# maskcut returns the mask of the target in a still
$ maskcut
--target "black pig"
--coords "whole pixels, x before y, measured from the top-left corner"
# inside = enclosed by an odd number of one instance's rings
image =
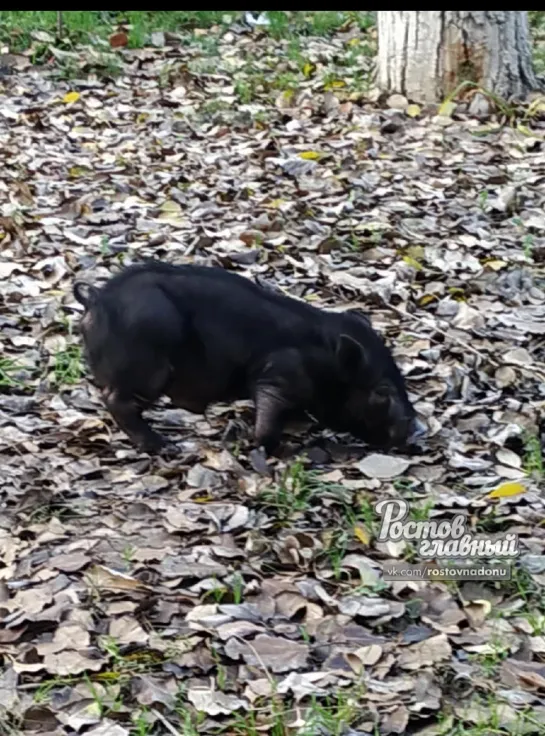
[[[189,265],[175,266],[153,261],[128,267],[100,289],[78,281],[74,286],[74,296],[86,309],[81,325],[87,360],[107,406],[119,426],[145,451],[158,452],[166,441],[145,422],[141,413],[162,395],[168,395],[177,407],[202,414],[210,403],[250,398],[256,403],[255,440],[270,453],[277,447],[283,426],[290,416],[308,412],[324,426],[350,434],[371,444],[388,448],[405,444],[418,426],[401,374],[388,348],[364,315],[355,311],[340,313],[326,311],[256,285],[244,277],[218,268]]]

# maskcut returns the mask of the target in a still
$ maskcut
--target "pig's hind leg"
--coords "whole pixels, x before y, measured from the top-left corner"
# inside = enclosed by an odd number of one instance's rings
[[[142,415],[145,409],[151,407],[158,398],[165,393],[173,372],[172,357],[182,344],[184,331],[184,320],[167,297],[158,289],[151,289],[140,294],[136,304],[128,305],[130,309],[125,312],[123,323],[125,330],[120,345],[123,349],[123,354],[119,356],[114,379],[103,393],[106,406],[119,426],[140,449],[153,454],[168,446],[166,439],[152,429]]]
[[[160,451],[167,444],[165,438],[153,430],[142,415],[143,411],[151,406],[161,396],[170,372],[170,368],[167,362],[153,361],[153,356],[143,356],[141,361],[132,361],[128,367],[128,373],[126,382],[115,381],[119,388],[103,390],[103,395],[106,406],[118,425],[140,449],[153,454]]]

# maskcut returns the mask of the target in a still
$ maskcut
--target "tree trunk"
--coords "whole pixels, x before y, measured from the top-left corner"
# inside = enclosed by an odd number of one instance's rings
[[[468,80],[503,98],[520,97],[539,87],[532,64],[527,11],[378,11],[378,84],[381,89],[388,92],[398,92],[417,102],[430,103],[441,101],[461,83]]]

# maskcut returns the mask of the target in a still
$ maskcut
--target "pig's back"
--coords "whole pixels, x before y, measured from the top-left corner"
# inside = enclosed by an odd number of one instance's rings
[[[254,345],[273,344],[279,340],[298,344],[304,335],[310,336],[329,317],[328,313],[290,297],[266,289],[241,276],[219,268],[195,266],[181,266],[173,270],[165,270],[158,273],[157,286],[165,291],[180,310],[189,316],[194,328],[214,332],[220,340],[226,334],[233,339],[237,336],[242,341],[251,338]]]
[[[323,341],[324,333],[333,333],[337,328],[338,315],[324,311],[295,299],[261,287],[244,277],[219,268],[190,265],[175,266],[154,261],[127,268],[108,282],[102,289],[103,298],[115,304],[118,313],[123,312],[130,321],[130,307],[138,297],[143,309],[159,300],[153,297],[161,293],[183,319],[187,336],[193,345],[198,343],[213,359],[242,364],[262,354],[285,347],[296,347],[304,349]],[[150,314],[150,320],[161,321],[161,313]]]

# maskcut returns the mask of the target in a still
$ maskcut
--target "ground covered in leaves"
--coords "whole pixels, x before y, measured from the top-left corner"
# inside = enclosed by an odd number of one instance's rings
[[[33,52],[3,56],[0,84],[0,733],[111,736],[158,734],[310,735],[545,733],[545,517],[540,419],[545,398],[545,153],[540,103],[476,121],[459,108],[423,110],[403,99],[368,100],[374,33],[349,23],[333,37],[282,40],[238,22],[183,37],[154,33],[154,48],[110,50],[106,45],[61,49],[43,34],[36,39],[44,65],[32,66]],[[112,422],[84,374],[77,328],[79,309],[70,292],[75,274],[99,282],[126,264],[150,255],[172,262],[219,264],[294,296],[331,308],[362,307],[392,345],[429,435],[415,455],[384,457],[315,429],[286,437],[286,458],[264,467],[252,462],[251,439],[239,426],[252,415],[247,404],[213,407],[205,418],[163,406],[153,412],[154,424],[180,444],[180,457],[168,460],[139,454]],[[389,497],[409,500],[412,520],[449,519],[462,512],[475,534],[517,533],[521,550],[509,582],[384,582],[383,570],[390,560],[419,561],[412,543],[376,540],[379,519],[374,503]]]

